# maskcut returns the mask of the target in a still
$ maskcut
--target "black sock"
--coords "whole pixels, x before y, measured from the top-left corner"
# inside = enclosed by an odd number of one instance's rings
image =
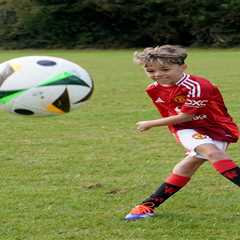
[[[185,186],[190,179],[189,177],[182,176],[174,174],[171,174],[159,188],[148,198],[143,201],[143,204],[148,206],[152,208],[156,208],[175,193],[180,190],[183,186]]]

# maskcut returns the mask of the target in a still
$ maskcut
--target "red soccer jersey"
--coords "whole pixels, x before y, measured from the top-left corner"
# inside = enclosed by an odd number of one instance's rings
[[[231,142],[237,142],[239,135],[238,127],[233,121],[231,116],[229,115],[221,94],[217,87],[215,86],[208,80],[198,76],[188,75],[185,74],[175,85],[169,86],[163,86],[156,82],[151,84],[147,87],[146,91],[162,116],[165,117],[176,115],[181,112],[193,115],[193,120],[179,124],[171,125],[169,127],[170,131],[174,133],[178,130],[185,129],[193,129],[202,134],[205,134],[216,140]]]

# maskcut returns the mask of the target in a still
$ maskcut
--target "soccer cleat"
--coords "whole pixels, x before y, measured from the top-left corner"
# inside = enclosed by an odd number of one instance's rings
[[[153,217],[155,215],[154,210],[150,207],[146,205],[142,204],[140,205],[138,205],[131,210],[129,214],[126,215],[125,220],[131,221],[132,220],[136,220],[149,217]]]

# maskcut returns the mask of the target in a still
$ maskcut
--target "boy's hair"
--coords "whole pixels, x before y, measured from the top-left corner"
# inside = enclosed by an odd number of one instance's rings
[[[179,46],[173,45],[163,45],[161,46],[145,48],[142,52],[135,52],[134,55],[134,61],[135,63],[145,65],[149,63],[156,63],[156,62],[162,65],[169,64],[175,64],[182,65],[187,57],[187,53],[185,49]]]

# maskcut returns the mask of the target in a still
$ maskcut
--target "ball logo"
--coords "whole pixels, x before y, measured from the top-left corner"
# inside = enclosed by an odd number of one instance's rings
[[[196,133],[191,136],[195,139],[204,139],[208,136],[198,133]]]
[[[175,102],[180,103],[184,103],[186,100],[186,96],[183,95],[179,95],[175,97],[174,100]]]

